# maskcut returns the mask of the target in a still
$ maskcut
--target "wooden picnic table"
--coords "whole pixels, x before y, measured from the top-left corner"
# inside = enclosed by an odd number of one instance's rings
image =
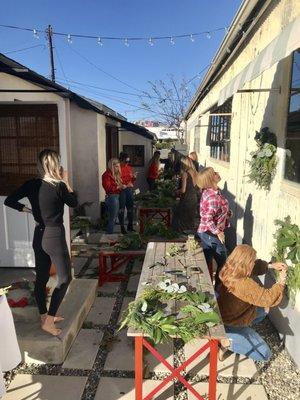
[[[112,246],[114,245],[122,239],[123,235],[122,233],[108,234],[105,233],[101,235],[99,242],[100,245],[106,245]],[[161,241],[170,242],[174,242],[174,240],[178,242],[186,242],[187,238],[187,235],[181,235],[181,236],[175,239],[171,239],[167,239],[162,237],[156,236],[147,237],[147,242],[163,242]]]
[[[140,206],[139,208],[138,206],[138,213],[140,228],[140,233],[143,233],[146,225],[149,222],[164,222],[168,228],[171,224],[171,220],[172,208],[170,207],[144,207]]]
[[[180,381],[192,392],[196,399],[205,400],[181,374],[187,366],[203,353],[208,350],[210,354],[209,385],[209,400],[216,400],[216,394],[217,364],[218,342],[226,337],[226,335],[222,321],[209,329],[207,335],[203,338],[208,340],[186,361],[176,368],[170,365],[147,340],[143,332],[139,332],[131,328],[128,329],[127,336],[134,337],[135,341],[135,400],[150,400],[169,382],[175,378]],[[150,283],[150,285],[156,285],[161,281],[169,278],[174,282],[186,284],[204,292],[208,292],[215,297],[214,291],[205,259],[202,248],[199,246],[196,250],[188,251],[185,244],[178,242],[169,243],[163,242],[150,242],[148,245],[143,265],[137,292],[136,299],[140,297],[145,289],[144,282]],[[147,395],[143,395],[143,345],[161,362],[170,370],[171,374]],[[167,265],[161,265],[162,258],[166,256],[166,253],[173,243],[186,250],[177,257],[166,257]],[[168,303],[168,310],[177,313],[182,305],[173,300]],[[165,271],[182,270],[182,276],[172,275]]]

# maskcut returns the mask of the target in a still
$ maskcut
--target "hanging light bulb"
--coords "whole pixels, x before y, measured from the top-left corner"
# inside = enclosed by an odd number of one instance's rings
[[[149,38],[148,42],[150,46],[154,46],[154,43],[152,38]]]
[[[226,51],[229,55],[231,53],[231,49],[228,47],[227,47]]]
[[[67,36],[67,40],[69,44],[72,44],[73,40],[72,42],[72,37],[69,33]]]
[[[128,47],[129,47],[129,42],[127,38],[125,38],[124,43],[125,46]]]
[[[192,33],[190,36],[191,43],[192,42],[196,41],[195,40],[194,36],[193,35]]]
[[[103,46],[103,43],[101,38],[99,37],[98,36],[97,43],[98,45]]]
[[[206,35],[207,39],[211,39],[212,36],[210,32],[207,32]]]
[[[225,30],[225,34],[227,35],[229,31],[229,28],[227,26],[223,29]]]
[[[34,38],[39,39],[38,31],[35,29],[33,29],[33,34]]]
[[[170,37],[170,43],[171,45],[175,45],[175,42],[173,37]]]

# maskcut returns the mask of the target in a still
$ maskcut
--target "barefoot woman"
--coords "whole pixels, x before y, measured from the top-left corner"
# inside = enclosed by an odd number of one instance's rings
[[[52,150],[45,149],[39,154],[38,161],[38,170],[41,177],[32,179],[26,182],[12,194],[6,198],[5,205],[21,212],[27,212],[32,213],[36,223],[33,241],[33,247],[35,255],[35,259],[36,279],[34,293],[41,317],[41,323],[42,329],[55,336],[59,335],[61,330],[56,328],[54,323],[63,318],[55,316],[66,292],[71,278],[71,265],[69,253],[65,237],[65,231],[63,223],[64,203],[71,207],[77,207],[77,198],[69,185],[67,174],[60,166],[60,159],[58,154]],[[52,295],[49,310],[47,310],[46,303],[46,287],[50,274],[50,269],[52,262],[56,268],[58,281]],[[31,205],[31,210],[18,201],[26,196],[29,200]]]

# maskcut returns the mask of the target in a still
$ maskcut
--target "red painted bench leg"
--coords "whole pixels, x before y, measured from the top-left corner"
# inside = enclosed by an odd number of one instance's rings
[[[216,340],[210,340],[210,357],[209,378],[209,400],[216,400],[216,393],[217,373],[217,363],[218,357],[217,359],[218,351],[218,341]]]
[[[143,337],[141,336],[136,336],[135,339],[135,400],[142,400],[143,398],[143,345]]]

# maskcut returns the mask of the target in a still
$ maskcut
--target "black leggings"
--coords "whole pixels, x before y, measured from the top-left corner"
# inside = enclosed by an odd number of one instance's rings
[[[46,300],[46,286],[50,276],[50,270],[52,262],[55,265],[57,274],[58,281],[56,287],[53,292],[51,299],[48,315],[55,316],[58,309],[63,299],[71,280],[71,262],[65,236],[65,231],[63,226],[45,227],[37,226],[35,229],[33,241],[33,247],[35,255],[35,260],[36,278],[34,292],[36,301],[39,309],[39,313],[43,314],[47,313]]]

